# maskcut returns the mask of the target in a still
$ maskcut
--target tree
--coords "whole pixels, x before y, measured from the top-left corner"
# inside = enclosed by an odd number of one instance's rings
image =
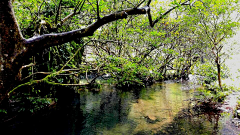
[[[189,1],[184,2],[179,4],[175,0],[175,6],[165,12],[160,14],[155,20],[152,20],[150,9],[151,0],[146,1],[144,0],[139,2],[135,4],[133,8],[129,8],[123,9],[114,12],[103,16],[100,15],[99,4],[100,3],[96,2],[96,14],[94,22],[84,28],[65,32],[57,33],[45,34],[32,37],[25,39],[22,34],[15,16],[12,4],[13,4],[14,0],[1,0],[0,5],[0,59],[0,70],[1,68],[0,77],[0,92],[1,96],[0,100],[1,102],[8,97],[8,92],[21,82],[21,73],[20,71],[23,65],[24,61],[33,55],[37,52],[41,51],[46,48],[59,45],[79,38],[85,37],[92,36],[97,29],[108,23],[121,19],[127,18],[128,16],[146,14],[148,15],[149,23],[152,28],[159,20],[163,18],[173,10],[182,5],[189,5]],[[60,24],[51,29],[53,32],[66,20],[76,14],[75,9],[74,12],[68,16],[63,19]],[[77,6],[78,8],[85,4],[86,0],[81,0]],[[55,22],[58,22],[58,13],[56,16]],[[60,6],[62,1],[60,1],[59,4]],[[143,3],[145,6],[141,7]]]
[[[195,31],[201,41],[197,42],[206,47],[206,53],[213,54],[208,56],[210,56],[210,57],[214,62],[217,68],[217,76],[219,87],[222,90],[221,74],[222,64],[224,62],[223,57],[226,54],[222,53],[222,51],[224,44],[227,44],[223,41],[231,37],[236,33],[235,29],[239,27],[239,19],[238,15],[233,16],[232,17],[233,13],[237,14],[238,5],[238,1],[225,0],[223,1],[219,1],[211,3],[212,2],[207,2],[203,3],[199,1],[200,2],[196,2],[197,10],[190,10],[190,13],[192,13],[193,18],[199,22],[197,25],[197,31]]]

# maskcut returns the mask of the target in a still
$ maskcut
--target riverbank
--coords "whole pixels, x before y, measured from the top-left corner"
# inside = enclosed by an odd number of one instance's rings
[[[224,135],[239,135],[240,131],[240,125],[239,127],[240,121],[240,119],[234,117],[235,109],[237,105],[237,101],[238,101],[240,96],[240,92],[238,91],[236,92],[232,92],[232,94],[228,95],[225,100],[224,103],[219,109],[221,109],[225,114],[222,120],[223,122],[223,127],[221,131],[221,134]]]
[[[231,78],[230,78],[223,80],[223,83],[227,84],[229,86],[234,86],[236,90],[226,97],[226,99],[220,109],[224,112],[227,113],[223,119],[224,120],[222,120],[224,124],[222,129],[221,132],[224,135],[239,135],[240,131],[240,124],[240,120],[235,118],[234,120],[234,117],[235,109],[237,105],[237,101],[238,101],[240,97],[240,93],[239,90],[240,86],[239,69],[238,71],[240,60],[239,47],[239,43],[235,44],[233,43],[239,40],[240,31],[238,31],[237,35],[236,35],[233,37],[225,48],[225,50],[230,49],[231,47],[231,51],[234,50],[235,50],[234,55],[230,55],[230,58],[225,61],[226,66],[228,66],[230,72]],[[226,53],[228,53],[227,50]]]

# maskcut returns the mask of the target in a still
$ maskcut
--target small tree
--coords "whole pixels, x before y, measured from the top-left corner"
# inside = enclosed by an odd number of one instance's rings
[[[206,48],[206,54],[209,53],[213,54],[212,55],[208,55],[214,62],[217,68],[217,76],[218,80],[219,88],[222,89],[221,74],[221,65],[223,61],[222,59],[224,54],[222,51],[224,44],[224,40],[231,37],[235,34],[235,29],[239,27],[239,22],[238,22],[240,18],[237,15],[233,17],[233,13],[237,14],[238,6],[238,1],[234,0],[217,0],[213,2],[207,1],[201,2],[203,1],[197,1],[194,5],[198,8],[193,9],[189,9],[189,13],[192,17],[193,21],[198,22],[200,23],[196,23],[197,27],[196,31],[195,32],[196,35],[199,40],[198,42]]]

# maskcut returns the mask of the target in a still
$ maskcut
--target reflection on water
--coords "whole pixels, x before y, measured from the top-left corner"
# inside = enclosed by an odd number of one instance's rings
[[[81,124],[82,129],[81,134],[105,134],[109,135],[124,134],[194,134],[200,134],[204,133],[209,134],[216,133],[216,127],[218,120],[219,116],[215,117],[211,117],[217,115],[198,115],[189,109],[187,109],[189,106],[188,98],[189,100],[192,96],[193,90],[182,90],[182,85],[177,83],[159,83],[150,87],[144,88],[140,90],[135,90],[128,92],[120,91],[113,88],[109,89],[109,86],[105,86],[107,87],[99,93],[85,92],[80,92],[80,107],[83,113],[84,120]]]
[[[128,116],[128,118],[132,120],[136,123],[137,123],[135,129],[134,127],[133,133],[137,133],[141,131],[148,131],[148,130],[154,133],[156,133],[163,125],[172,121],[174,117],[177,113],[188,105],[187,102],[183,101],[191,97],[190,96],[189,92],[185,92],[180,89],[181,88],[180,84],[174,83],[170,83],[168,84],[157,84],[155,85],[150,88],[143,89],[140,94],[140,98],[136,100],[136,103],[132,103],[131,106],[131,110]],[[165,87],[162,90],[161,87]]]
[[[93,135],[95,134],[110,135],[147,134],[145,135],[154,134],[216,134],[219,127],[218,120],[220,115],[212,114],[200,114],[189,108],[190,104],[188,99],[192,97],[193,90],[186,90],[181,83],[157,83],[150,87],[144,88],[140,90],[121,91],[105,84],[100,92],[90,92],[87,90],[82,90],[77,93],[73,93],[69,95],[64,94],[60,94],[58,104],[48,115],[37,120],[36,119],[32,120],[30,124],[18,127],[19,131],[29,132],[29,134],[73,134]],[[27,126],[28,130],[24,130]],[[65,89],[63,93],[67,92]]]

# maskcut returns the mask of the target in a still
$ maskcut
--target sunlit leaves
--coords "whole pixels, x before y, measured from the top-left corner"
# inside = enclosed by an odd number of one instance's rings
[[[236,6],[231,3],[237,1],[229,0],[196,0],[194,1],[190,0],[191,5],[180,7],[157,23],[153,29],[149,27],[148,15],[134,16],[129,16],[128,18],[110,23],[105,25],[96,31],[94,36],[89,37],[95,41],[91,43],[91,53],[93,61],[90,62],[94,66],[84,65],[88,68],[95,68],[95,64],[100,67],[104,62],[104,72],[110,72],[114,75],[116,73],[120,74],[124,79],[120,80],[131,80],[137,79],[136,74],[140,74],[140,70],[146,72],[144,68],[152,66],[154,71],[165,72],[170,67],[178,68],[184,70],[184,66],[187,66],[193,62],[192,57],[204,53],[209,53],[208,49],[213,47],[214,43],[213,42],[217,43],[223,36],[230,37],[234,34],[233,29],[237,27],[239,24],[231,19],[230,13],[234,11]],[[72,30],[85,27],[97,21],[97,6],[99,5],[99,12],[100,18],[107,14],[129,8],[132,8],[139,4],[140,0],[117,1],[103,0],[98,0],[98,4],[96,0],[86,0],[81,10],[81,11],[63,24],[56,32],[60,32]],[[25,28],[32,24],[32,28],[38,20],[46,20],[54,26],[58,24],[52,24],[56,18],[56,10],[58,6],[58,1],[49,0],[44,2],[31,0],[29,1],[16,2],[15,7],[16,15],[20,24],[21,28]],[[151,13],[153,18],[155,18],[166,11],[170,6],[180,6],[179,4],[182,0],[172,0],[170,4],[166,1],[162,2],[156,1],[152,1],[151,6]],[[72,1],[64,0],[62,4],[60,15],[57,19],[58,23],[65,17],[73,12],[75,7],[79,1]],[[66,47],[64,50],[69,53],[75,50],[70,47]],[[77,46],[71,43],[72,48],[77,48]],[[75,69],[78,66],[68,66]],[[129,79],[129,76],[133,76],[133,78]],[[159,70],[162,66],[164,69]]]

